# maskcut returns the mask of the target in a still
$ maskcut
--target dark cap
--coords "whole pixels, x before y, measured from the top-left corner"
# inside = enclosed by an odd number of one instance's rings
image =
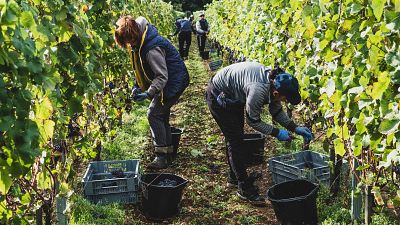
[[[299,91],[299,86],[298,81],[293,75],[286,73],[279,73],[274,80],[274,85],[277,90],[281,95],[285,96],[289,103],[296,105],[300,103],[301,101],[301,97]]]

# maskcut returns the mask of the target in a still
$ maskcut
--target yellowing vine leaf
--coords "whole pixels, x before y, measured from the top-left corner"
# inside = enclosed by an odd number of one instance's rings
[[[372,0],[371,7],[373,10],[374,15],[378,21],[380,21],[383,11],[386,1],[387,0]]]
[[[346,152],[344,144],[342,139],[340,138],[338,138],[334,140],[335,153],[341,156],[344,156],[345,152]]]
[[[387,71],[383,72],[378,74],[378,81],[373,84],[371,94],[370,92],[370,96],[374,99],[381,99],[383,94],[387,89],[390,83],[390,77]]]

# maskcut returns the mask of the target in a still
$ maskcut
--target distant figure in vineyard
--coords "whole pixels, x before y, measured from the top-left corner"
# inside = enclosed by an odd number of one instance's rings
[[[198,43],[199,52],[202,59],[207,59],[204,52],[207,36],[209,32],[209,26],[207,20],[206,21],[204,12],[201,12],[199,16],[200,18],[200,19],[196,24],[197,39]]]
[[[149,168],[156,169],[168,168],[173,158],[172,156],[173,150],[171,136],[171,128],[169,123],[170,109],[177,101],[189,83],[189,77],[187,69],[183,61],[175,47],[165,38],[159,35],[157,29],[152,25],[143,17],[139,17],[135,20],[130,16],[125,16],[116,21],[117,28],[114,34],[114,38],[116,42],[120,47],[127,48],[134,68],[136,84],[132,91],[134,101],[142,101],[146,99],[152,99],[147,114],[150,127],[156,156],[153,162],[148,165]]]
[[[238,186],[238,192],[237,193],[240,198],[247,200],[252,204],[261,206],[265,205],[265,199],[259,195],[257,188],[254,185],[256,176],[248,176],[246,169],[246,153],[243,147],[244,123],[244,117],[250,126],[261,133],[275,137],[281,141],[288,141],[293,138],[287,130],[291,131],[303,136],[305,140],[310,140],[314,137],[312,133],[308,128],[298,126],[294,121],[290,119],[282,108],[281,102],[287,101],[294,105],[299,104],[301,100],[298,82],[295,77],[285,72],[279,68],[271,69],[259,63],[253,62],[241,62],[226,67],[220,70],[214,77],[210,79],[207,90],[207,101],[210,112],[224,134],[227,148],[226,152],[230,169],[228,180],[228,186]],[[269,111],[273,119],[288,130],[280,129],[262,121],[260,115],[265,104],[269,104]]]
[[[178,34],[179,52],[179,53],[183,59],[187,59],[188,58],[189,50],[191,44],[192,38],[192,27],[193,17],[191,17],[191,12],[189,11],[187,12],[186,13],[186,17],[183,19],[178,19],[176,22],[176,31],[173,35],[174,37],[177,33]]]

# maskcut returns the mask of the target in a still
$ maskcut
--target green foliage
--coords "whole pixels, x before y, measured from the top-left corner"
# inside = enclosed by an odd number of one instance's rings
[[[137,105],[132,111],[131,113],[126,115],[123,119],[123,125],[116,129],[116,137],[111,140],[107,141],[104,146],[104,150],[101,156],[108,160],[114,160],[137,159],[142,158],[144,153],[145,147],[148,142],[148,136],[149,126],[146,114],[147,110],[147,107],[143,105]]]
[[[396,218],[390,217],[389,218],[387,214],[383,214],[384,213],[380,214],[376,214],[372,216],[372,220],[371,224],[374,225],[394,225],[398,224],[398,221],[396,221]]]
[[[80,196],[75,196],[72,199],[71,216],[71,220],[70,224],[75,225],[96,225],[100,224],[109,225],[120,225],[124,224],[124,218],[125,212],[121,206],[117,204],[105,205],[99,205],[90,203],[89,201]]]
[[[344,207],[343,207],[342,203],[337,201],[333,201],[328,188],[324,186],[320,186],[320,189],[318,193],[317,204],[319,221],[321,221],[321,224],[327,225],[334,224],[343,224],[343,225],[352,223],[350,212],[350,210]]]

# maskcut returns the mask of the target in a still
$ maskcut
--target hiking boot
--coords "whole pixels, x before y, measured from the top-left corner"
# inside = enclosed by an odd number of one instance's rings
[[[157,155],[153,161],[147,166],[147,168],[152,169],[164,169],[168,167],[170,163],[169,162],[168,157],[165,155]]]
[[[228,176],[227,187],[231,188],[236,187],[237,189],[238,185],[238,182],[236,177],[233,178],[231,175]],[[262,177],[262,173],[261,172],[253,171],[255,172],[251,172],[248,177],[249,177],[250,182],[253,183],[257,180]]]
[[[264,207],[266,206],[266,203],[265,198],[259,195],[257,191],[252,192],[248,192],[239,190],[237,192],[238,197],[246,201],[255,206]]]
[[[253,185],[254,184],[249,182],[252,180],[248,179],[244,182],[239,183],[239,188],[237,192],[238,197],[249,202],[251,204],[255,206],[259,206],[261,207],[266,206],[265,198],[259,195],[257,188]]]

